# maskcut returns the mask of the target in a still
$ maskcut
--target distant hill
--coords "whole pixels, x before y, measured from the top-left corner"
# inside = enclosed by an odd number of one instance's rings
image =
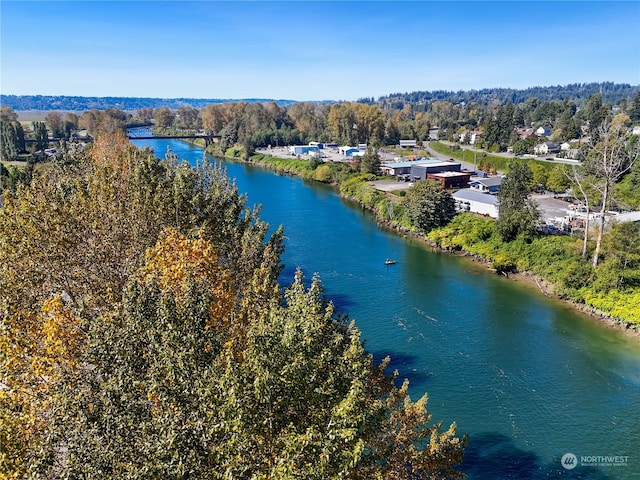
[[[49,110],[84,111],[93,109],[104,110],[111,108],[115,108],[126,111],[134,111],[144,108],[159,108],[164,107],[172,109],[188,106],[195,108],[202,108],[211,104],[241,101],[252,103],[274,102],[280,105],[289,105],[297,102],[290,100],[261,99],[257,98],[245,99],[210,99],[176,98],[170,99],[135,97],[92,97],[70,96],[22,95],[4,95],[0,96],[0,105],[9,107],[16,111],[33,110]]]
[[[360,98],[358,102],[383,105],[393,108],[402,108],[402,104],[426,105],[436,101],[447,101],[454,104],[476,102],[482,105],[496,103],[504,105],[510,102],[517,104],[525,102],[528,98],[536,98],[542,102],[569,99],[581,107],[594,93],[601,93],[604,103],[616,105],[623,99],[630,101],[640,90],[640,85],[618,84],[611,82],[579,83],[562,86],[530,87],[526,89],[492,88],[454,92],[442,90],[430,91],[418,91],[407,93],[395,93],[383,96],[376,100],[372,98]],[[298,102],[293,100],[253,98],[243,99],[154,98],[136,97],[91,97],[69,96],[19,95],[0,95],[0,105],[9,107],[17,111],[32,110],[57,110],[82,111],[94,109],[101,110],[112,108],[128,111],[134,111],[144,108],[159,108],[164,107],[172,109],[188,106],[199,109],[211,104],[243,101],[251,103],[274,102],[282,106],[287,106]]]
[[[435,101],[447,101],[454,104],[476,102],[482,105],[487,105],[495,102],[504,105],[511,102],[515,104],[523,103],[530,98],[536,98],[543,102],[557,100],[561,101],[567,98],[574,101],[579,106],[585,103],[594,94],[601,93],[603,102],[614,105],[624,99],[631,101],[640,90],[640,85],[618,84],[611,82],[572,84],[564,86],[531,87],[526,89],[492,88],[464,91],[419,91],[408,93],[396,93],[380,97],[376,103],[372,98],[370,103],[388,104],[392,106],[396,103],[425,104]]]

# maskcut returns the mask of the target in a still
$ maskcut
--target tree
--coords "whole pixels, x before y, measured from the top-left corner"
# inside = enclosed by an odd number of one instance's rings
[[[174,112],[172,112],[169,108],[163,107],[155,110],[154,115],[155,113],[155,122],[156,126],[161,127],[168,127],[172,126],[176,117]]]
[[[60,314],[71,319],[78,318],[83,332],[94,331],[107,316],[121,314],[123,294],[146,249],[154,245],[163,229],[168,226],[179,227],[182,235],[201,236],[215,248],[217,258],[235,272],[225,291],[236,292],[243,312],[238,318],[252,318],[254,308],[271,301],[277,289],[283,234],[280,228],[264,243],[268,226],[257,218],[257,210],[246,209],[246,199],[220,168],[205,161],[196,169],[197,175],[189,181],[177,177],[178,165],[159,161],[149,151],[139,152],[122,135],[99,135],[84,158],[54,164],[28,186],[18,187],[15,193],[6,194],[0,217],[0,324],[3,334],[0,340],[0,375],[3,385],[0,401],[0,461],[5,462],[3,455],[11,455],[11,466],[5,467],[19,478],[24,477],[26,469],[40,460],[48,461],[41,448],[52,427],[45,422],[47,404],[60,405],[58,395],[72,387],[64,380],[48,383],[37,368],[49,348],[41,336],[48,323],[47,305],[52,299],[61,298]],[[61,331],[49,341],[65,343],[67,335]],[[78,372],[64,371],[66,379],[75,383]],[[87,354],[86,348],[80,348],[74,358]],[[16,416],[15,411],[23,412],[29,417]],[[96,346],[100,343],[98,338],[89,343]],[[72,325],[66,320],[60,324]]]
[[[380,174],[380,169],[381,161],[379,156],[376,150],[372,147],[368,147],[366,153],[362,158],[360,162],[360,171],[363,173],[370,173],[376,175]]]
[[[150,107],[143,107],[145,108],[141,108],[136,112],[136,116],[140,122],[144,123],[148,123],[151,122],[151,121],[154,116],[154,109]]]
[[[333,137],[339,142],[345,145],[353,145],[356,143],[357,135],[357,121],[356,114],[350,106],[350,104],[342,103],[344,104],[335,104],[330,107],[328,115],[328,126]]]
[[[225,340],[243,335],[240,324],[233,322],[235,295],[229,281],[230,273],[220,265],[219,258],[208,242],[202,238],[191,240],[169,228],[145,255],[145,262],[132,276],[124,292],[123,305],[87,327],[87,334],[91,341],[80,354],[81,361],[92,368],[71,372],[55,386],[59,394],[55,407],[59,412],[52,419],[45,453],[35,466],[38,471],[61,477],[82,475],[94,478],[159,478],[213,478],[216,471],[216,456],[210,453],[221,440],[213,431],[217,401],[216,378],[219,373],[216,362]],[[60,459],[59,451],[64,451],[64,461]],[[109,449],[100,448],[108,443]]]
[[[0,160],[5,161],[9,161],[13,160],[17,157],[19,149],[18,148],[18,136],[14,127],[13,122],[5,121],[0,121]]]
[[[640,286],[640,226],[637,222],[619,223],[614,223],[603,237],[602,245],[604,254],[604,258],[597,271],[596,279],[594,283],[594,289],[598,291],[623,290]]]
[[[640,90],[634,97],[630,105],[629,104],[628,114],[632,122],[640,122]]]
[[[585,106],[581,111],[582,116],[589,123],[589,132],[592,137],[602,130],[600,127],[603,121],[608,117],[610,109],[608,106],[603,104],[601,93],[596,93],[590,97]]]
[[[512,241],[521,235],[527,238],[533,236],[536,231],[538,214],[535,204],[529,197],[528,193],[532,178],[531,170],[526,163],[514,161],[509,166],[509,172],[503,180],[497,195],[499,203],[499,214],[496,227],[503,241]]]
[[[182,128],[189,129],[199,129],[202,125],[202,121],[199,115],[199,111],[198,110],[188,106],[178,108],[176,117],[178,126]]]
[[[553,192],[565,192],[571,185],[564,173],[562,168],[556,165],[549,172],[546,184],[547,188]]]
[[[86,157],[57,164],[7,196],[0,212],[0,344],[2,388],[0,398],[0,460],[7,475],[19,478],[310,478],[453,478],[467,439],[456,437],[454,424],[442,433],[439,424],[431,425],[425,397],[414,403],[407,395],[407,385],[395,387],[395,375],[385,375],[388,360],[376,366],[362,344],[358,329],[323,300],[318,278],[307,288],[300,270],[283,294],[278,284],[284,234],[280,228],[265,242],[268,229],[220,167],[205,160],[194,168],[173,160],[159,161],[148,151],[137,151],[122,135],[98,136]]]
[[[408,190],[407,194],[403,201],[409,217],[413,225],[423,232],[427,232],[431,230],[445,225],[450,222],[456,214],[455,202],[453,198],[442,186],[437,180],[423,180],[417,182],[412,188]]]
[[[52,137],[57,138],[64,136],[64,126],[63,122],[62,117],[58,112],[51,112],[46,115],[45,119],[45,123],[51,133]]]
[[[11,108],[6,106],[1,106],[0,109],[0,121],[3,122],[11,122],[18,121],[18,116],[16,112]]]
[[[586,161],[588,169],[597,177],[599,190],[602,196],[596,243],[593,259],[593,266],[597,268],[605,225],[606,212],[611,200],[610,196],[613,186],[626,172],[630,170],[640,154],[640,145],[636,142],[630,142],[626,126],[629,120],[628,116],[621,114],[610,120],[604,119],[595,131],[594,140],[588,153]]]
[[[63,128],[65,137],[68,138],[71,136],[72,131],[77,129],[79,124],[79,116],[74,113],[69,112],[64,115],[63,121]]]
[[[33,125],[35,144],[35,151],[43,151],[48,145],[48,133],[44,122],[34,121]]]
[[[465,439],[455,438],[455,425],[443,434],[439,432],[440,425],[427,425],[426,396],[414,404],[407,396],[407,383],[400,390],[392,385],[393,377],[385,376],[386,361],[376,367],[363,347],[358,329],[345,318],[335,317],[333,305],[322,302],[322,286],[316,277],[308,289],[304,287],[302,274],[298,269],[293,284],[285,291],[282,305],[274,305],[248,328],[247,347],[241,360],[233,359],[228,362],[220,383],[220,394],[224,399],[221,408],[226,417],[235,418],[233,429],[219,446],[229,477],[247,471],[260,478],[332,478],[349,477],[359,479],[381,478],[434,478],[445,473],[455,476],[452,465],[460,461]],[[430,448],[423,449],[424,439],[431,439]],[[403,469],[405,475],[394,475]],[[417,475],[411,477],[407,470]]]

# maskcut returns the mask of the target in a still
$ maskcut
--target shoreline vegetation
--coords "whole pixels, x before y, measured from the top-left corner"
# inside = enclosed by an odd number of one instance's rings
[[[531,268],[523,268],[517,263],[526,263],[532,259],[523,258],[521,262],[515,262],[513,256],[528,256],[523,252],[513,252],[519,247],[527,247],[517,240],[499,245],[487,245],[494,220],[480,217],[470,213],[460,214],[448,225],[425,234],[417,231],[408,224],[401,202],[402,197],[393,193],[377,191],[370,183],[376,178],[372,175],[347,173],[346,165],[334,163],[311,168],[310,161],[277,157],[261,153],[255,153],[247,158],[241,148],[230,148],[222,154],[209,146],[206,152],[226,160],[262,166],[280,175],[294,175],[304,179],[332,185],[342,197],[358,204],[373,214],[379,226],[403,236],[408,236],[439,252],[466,257],[471,261],[485,266],[494,273],[503,275],[513,280],[527,283],[547,297],[557,299],[572,309],[588,316],[601,324],[640,338],[640,312],[633,312],[630,306],[640,304],[640,292],[593,295],[584,285],[579,289],[564,288],[547,275],[543,275],[536,271],[535,265],[531,264]],[[552,256],[562,255],[582,239],[567,237],[551,236],[552,240],[547,248],[552,248],[553,252],[536,252],[544,256],[546,266],[552,269]],[[568,273],[579,278],[582,272],[576,271]],[[204,148],[203,143],[197,140],[191,143]],[[597,307],[610,304],[610,311]],[[571,264],[568,269],[577,269],[576,264]],[[476,243],[469,239],[476,234]],[[477,229],[484,230],[478,237]],[[541,249],[545,245],[535,245]],[[563,267],[557,266],[556,272]],[[626,315],[616,314],[621,311]]]

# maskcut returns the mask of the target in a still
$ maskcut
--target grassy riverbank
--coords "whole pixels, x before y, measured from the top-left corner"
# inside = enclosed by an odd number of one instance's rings
[[[487,263],[497,271],[507,274],[520,274],[535,281],[544,293],[563,299],[587,313],[636,334],[640,333],[640,288],[611,288],[611,277],[615,270],[615,264],[605,259],[597,270],[592,267],[589,256],[581,258],[581,238],[566,236],[540,236],[530,241],[519,239],[512,242],[503,242],[495,230],[495,220],[470,214],[459,214],[448,226],[434,230],[425,235],[416,231],[407,217],[401,196],[375,189],[372,184],[376,176],[354,172],[344,163],[322,163],[314,167],[309,161],[290,158],[280,158],[262,154],[254,154],[248,161],[268,168],[279,174],[288,174],[335,185],[343,196],[357,202],[375,213],[379,223],[404,234],[410,234],[444,251],[465,253]],[[225,151],[225,157],[235,160],[243,160],[244,152],[236,148]]]

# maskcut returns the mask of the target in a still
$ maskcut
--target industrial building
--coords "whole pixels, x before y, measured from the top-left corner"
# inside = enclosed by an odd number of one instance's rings
[[[483,215],[487,215],[493,218],[498,218],[498,200],[497,196],[486,193],[482,193],[478,191],[470,189],[461,189],[452,194],[452,196],[456,203],[457,210],[460,212],[471,212]]]
[[[461,171],[461,164],[454,162],[445,162],[432,158],[428,158],[420,160],[397,162],[386,162],[382,163],[380,168],[383,174],[394,176],[405,175],[409,174],[413,175],[412,168],[417,167],[430,167],[423,172],[422,179],[426,178],[426,172],[431,173],[435,173],[443,171]]]
[[[430,179],[439,181],[445,189],[454,189],[467,188],[472,172],[464,171],[444,171],[446,172],[430,173],[427,174],[427,179]]]
[[[291,155],[294,155],[307,154],[311,152],[317,152],[320,148],[316,145],[298,145],[294,146],[290,146],[289,149]]]
[[[411,166],[410,173],[413,180],[422,180],[426,179],[428,174],[433,173],[448,172],[446,171],[457,172],[461,171],[461,163],[457,162],[441,161],[434,159],[430,159],[429,161],[421,162],[416,162]]]

